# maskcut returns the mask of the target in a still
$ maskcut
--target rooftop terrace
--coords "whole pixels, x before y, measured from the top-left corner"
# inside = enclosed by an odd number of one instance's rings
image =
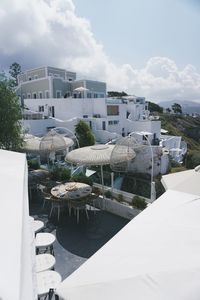
[[[49,220],[48,215],[49,208],[47,207],[42,211],[42,200],[35,191],[29,204],[30,208],[30,213],[35,219],[42,220],[45,224],[44,231],[53,233],[56,237],[56,241],[54,244],[54,249],[56,261],[55,270],[59,272],[64,280],[67,277],[77,269],[90,257],[107,242],[121,229],[129,222],[127,220],[101,210],[96,210],[94,214],[94,210],[89,210],[89,221],[82,212],[79,224],[77,224],[75,215],[70,217],[67,210],[62,211],[59,222],[57,220],[57,216],[54,214]]]

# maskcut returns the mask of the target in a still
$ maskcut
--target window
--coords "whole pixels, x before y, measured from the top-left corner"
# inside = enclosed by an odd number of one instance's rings
[[[100,94],[100,98],[104,98],[105,97],[104,94]]]
[[[115,125],[119,124],[119,121],[117,120],[110,120],[109,122],[108,120],[108,125]]]
[[[94,98],[98,98],[98,94],[96,93],[94,93]]]
[[[39,106],[38,109],[39,112],[44,112],[44,106]]]
[[[107,105],[107,114],[108,116],[113,115],[119,115],[119,106],[117,105]]]
[[[29,93],[27,93],[27,98],[30,99],[31,98],[31,94]]]
[[[38,75],[34,75],[34,79],[38,79]]]
[[[32,98],[35,99],[37,98],[37,94],[35,93],[36,92],[32,93]]]
[[[72,81],[72,78],[69,78],[68,81]]]
[[[49,98],[49,91],[47,89],[45,92],[45,98]]]
[[[87,93],[87,98],[91,98],[92,94],[91,93]]]
[[[88,115],[83,115],[83,118],[88,118]]]
[[[55,110],[54,106],[50,106],[49,109],[49,114],[53,117],[55,117]]]
[[[32,80],[31,76],[29,76],[28,79],[29,81]]]
[[[39,98],[42,99],[43,97],[43,93],[41,92],[39,92]]]
[[[61,91],[56,91],[56,98],[61,98]]]

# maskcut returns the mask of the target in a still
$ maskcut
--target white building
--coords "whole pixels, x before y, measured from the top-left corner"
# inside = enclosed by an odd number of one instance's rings
[[[150,116],[148,109],[148,105],[144,97],[130,96],[119,98],[106,98],[106,84],[102,82],[87,80],[80,80],[76,81],[76,74],[69,79],[67,76],[68,72],[61,69],[55,69],[57,73],[50,73],[51,67],[41,68],[35,70],[43,70],[42,75],[34,73],[34,78],[28,81],[31,71],[27,71],[26,75],[20,75],[19,80],[19,86],[16,91],[23,99],[23,103],[33,114],[33,118],[37,114],[37,120],[32,120],[25,109],[23,124],[25,130],[32,134],[40,136],[44,135],[48,130],[54,127],[66,127],[73,131],[78,120],[82,119],[88,123],[94,134],[97,142],[102,143],[106,143],[121,136],[126,136],[133,132],[147,132],[152,146],[154,146],[154,153],[158,153],[162,155],[162,148],[166,148],[169,152],[168,154],[165,150],[165,157],[163,161],[162,157],[159,162],[154,166],[155,176],[159,173],[164,174],[167,170],[169,160],[166,158],[169,153],[173,159],[180,162],[187,147],[182,150],[181,137],[161,136],[161,123],[158,117]],[[44,79],[55,82],[49,85],[52,92],[47,95],[52,97],[43,97],[39,90],[29,93],[30,97],[24,99],[25,92],[23,92],[24,87],[33,88],[34,80],[39,84],[38,89],[42,89]],[[63,89],[58,98],[58,85],[62,82]],[[145,142],[145,137],[137,136],[139,140]],[[37,113],[41,113],[40,119]]]

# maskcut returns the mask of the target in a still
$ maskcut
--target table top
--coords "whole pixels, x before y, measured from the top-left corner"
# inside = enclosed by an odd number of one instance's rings
[[[60,199],[73,200],[79,199],[88,196],[92,191],[92,187],[89,185],[84,183],[76,182],[67,182],[69,183],[59,185],[51,189],[51,194],[55,197]]]
[[[46,254],[40,254],[36,255],[36,272],[40,272],[45,271],[50,269],[54,266],[56,261],[54,256],[50,254],[44,253]]]
[[[55,240],[55,236],[53,234],[49,233],[37,233],[35,239],[35,246],[38,247],[47,247],[53,244]]]
[[[41,230],[44,226],[44,222],[39,220],[33,220],[32,226],[35,233],[36,233]]]
[[[47,294],[49,291],[49,289],[56,289],[56,288],[61,281],[62,280],[60,275],[58,272],[50,270],[46,271],[40,272],[36,274],[37,278],[37,292],[38,296],[41,296]]]

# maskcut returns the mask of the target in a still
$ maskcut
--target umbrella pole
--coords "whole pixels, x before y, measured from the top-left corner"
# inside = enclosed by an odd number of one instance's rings
[[[105,208],[105,204],[104,200],[105,202],[104,191],[104,184],[103,171],[103,166],[102,165],[100,166],[101,170],[101,175],[102,187],[102,191],[104,206],[104,210]]]

